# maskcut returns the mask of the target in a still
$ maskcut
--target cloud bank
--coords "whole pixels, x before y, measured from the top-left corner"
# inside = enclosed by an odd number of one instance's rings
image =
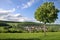
[[[0,20],[12,21],[24,22],[27,21],[31,21],[33,20],[26,17],[24,17],[19,13],[14,14],[13,12],[17,9],[13,8],[12,10],[8,10],[0,9]]]

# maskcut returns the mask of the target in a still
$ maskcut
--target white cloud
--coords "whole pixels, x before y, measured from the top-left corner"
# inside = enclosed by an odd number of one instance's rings
[[[25,22],[35,22],[40,23],[40,22],[34,19],[31,19],[27,17],[23,17],[20,13],[14,14],[10,12],[11,13],[4,12],[6,13],[1,12],[3,13],[0,12],[0,16],[1,14],[0,19],[1,20],[10,21],[14,21],[23,22],[27,21]]]
[[[17,9],[14,8],[10,10],[8,10],[0,9],[0,20],[11,21],[17,21],[22,22],[26,21],[35,22],[39,22],[34,19],[31,19],[27,17],[23,17],[20,13],[14,14],[13,12]]]
[[[30,7],[34,2],[34,0],[31,0],[25,4],[22,4],[22,9]]]
[[[15,10],[15,8],[14,8],[10,10],[8,10],[0,9],[0,20],[7,20],[9,18],[5,19],[5,17],[6,17],[10,14],[14,12]]]
[[[33,17],[33,22],[40,23],[44,23],[39,21],[38,21],[34,18]]]
[[[20,13],[14,14],[13,13],[15,10],[15,8],[11,9],[13,10],[8,10],[0,9],[0,20],[11,21],[17,21],[22,22],[26,21],[30,21],[32,20],[26,17],[23,17]]]
[[[10,10],[8,10],[0,9],[0,14],[3,13],[8,13],[13,12],[17,9],[14,8]]]
[[[17,13],[19,14],[10,14],[5,17],[1,18],[6,20],[9,21],[15,21],[22,22],[27,21],[31,21],[29,18],[25,17],[24,18],[21,14]]]

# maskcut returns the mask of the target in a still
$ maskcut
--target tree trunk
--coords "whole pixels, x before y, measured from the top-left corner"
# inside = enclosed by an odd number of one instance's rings
[[[46,25],[45,27],[46,23],[45,22],[44,26],[44,30],[43,28],[44,32],[44,36],[46,36]]]

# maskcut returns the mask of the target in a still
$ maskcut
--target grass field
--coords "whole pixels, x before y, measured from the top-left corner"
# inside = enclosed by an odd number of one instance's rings
[[[0,33],[0,39],[1,39],[10,40],[8,39],[13,40],[18,40],[16,39],[23,40],[60,40],[60,32],[47,32],[47,36],[45,37],[44,38],[44,33]]]

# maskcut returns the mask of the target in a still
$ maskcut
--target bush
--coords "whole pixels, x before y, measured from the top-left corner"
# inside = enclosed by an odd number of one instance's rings
[[[49,27],[48,30],[48,32],[58,32],[59,30],[59,28],[57,27],[52,26],[54,27]]]

